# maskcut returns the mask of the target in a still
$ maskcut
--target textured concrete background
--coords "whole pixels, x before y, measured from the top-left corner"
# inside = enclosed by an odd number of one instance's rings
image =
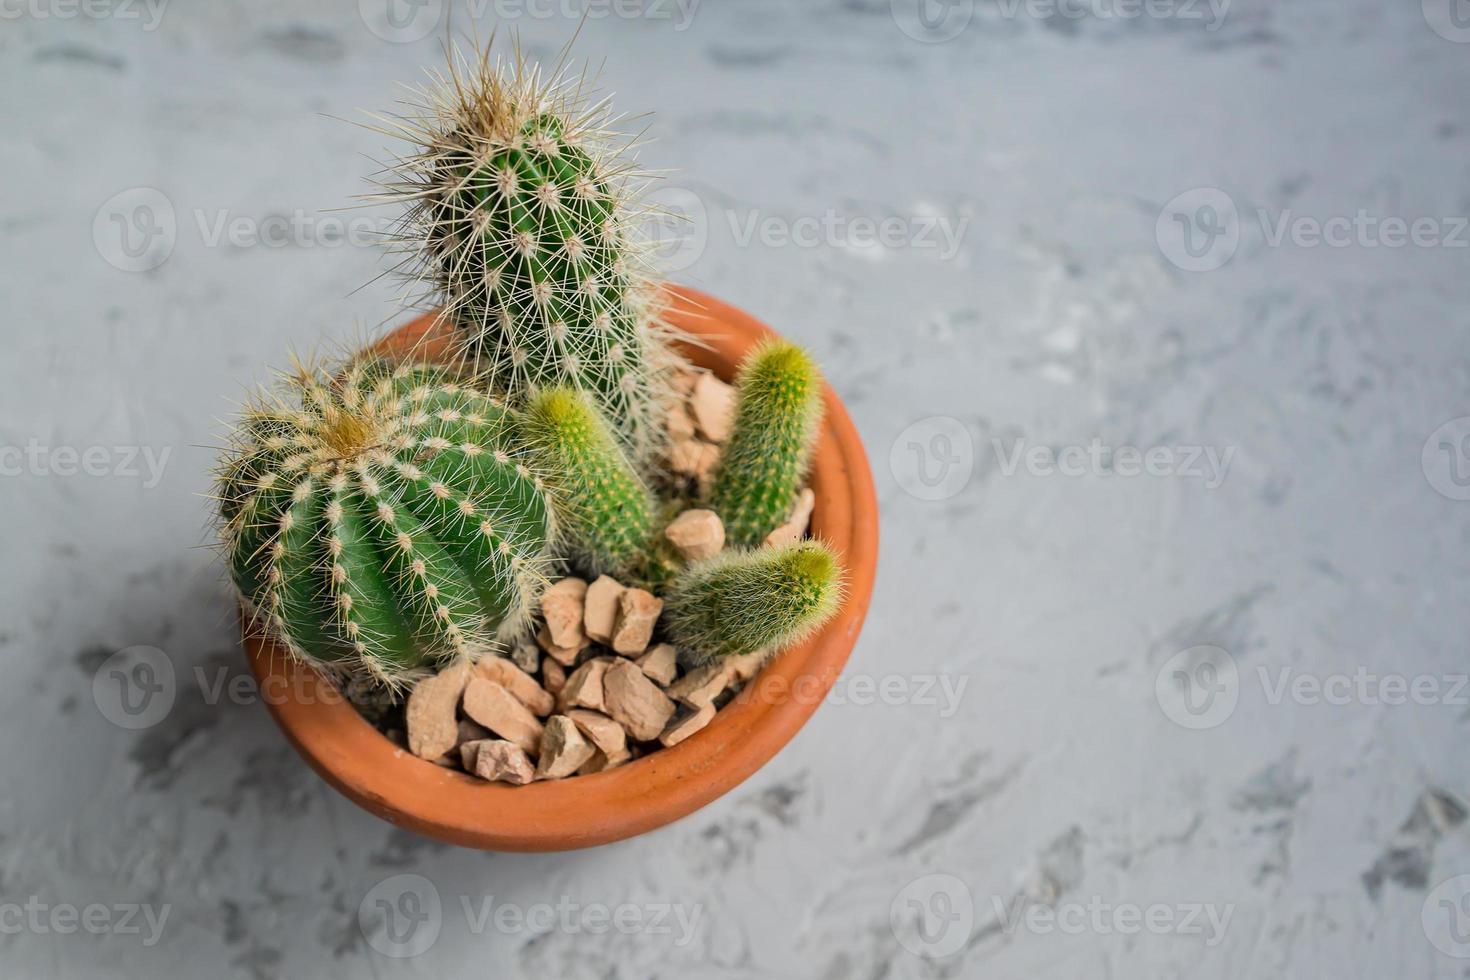
[[[0,976],[176,977],[1458,977],[1470,975],[1466,648],[1470,578],[1470,266],[1470,11],[1431,1],[1063,3],[876,0],[621,5],[586,22],[577,46],[627,112],[655,110],[645,164],[673,172],[659,200],[691,219],[666,250],[676,278],[715,291],[815,349],[866,437],[881,497],[884,545],[873,611],[842,688],[779,758],[729,797],[659,834],[584,854],[509,857],[457,851],[389,828],[339,797],[299,763],[241,677],[229,600],[204,542],[211,446],[241,389],[297,348],[369,334],[395,315],[364,212],[339,213],[392,146],[334,118],[382,107],[439,56],[443,3],[142,3],[0,3],[0,210],[7,345],[0,367],[0,505],[13,519],[0,546]],[[518,27],[530,52],[548,57],[573,34],[584,0],[455,4],[456,28]],[[122,702],[120,677],[167,689],[159,700]]]

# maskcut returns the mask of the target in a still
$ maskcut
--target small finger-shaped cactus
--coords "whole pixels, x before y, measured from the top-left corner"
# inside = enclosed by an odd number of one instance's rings
[[[392,193],[410,205],[400,242],[410,254],[414,280],[431,283],[469,358],[494,390],[506,392],[513,405],[540,387],[568,386],[590,392],[634,457],[641,460],[664,437],[658,408],[668,394],[666,329],[658,318],[657,293],[642,270],[634,237],[633,165],[613,143],[607,102],[584,103],[578,79],[546,78],[516,55],[509,65],[492,62],[487,51],[468,55],[455,52],[448,75],[427,91],[422,109],[399,121],[397,133],[420,143],[423,149],[397,162]]]
[[[539,479],[511,453],[508,412],[496,402],[455,380],[441,368],[367,357],[336,373],[304,366],[248,403],[218,470],[219,532],[232,578],[257,628],[284,644],[295,656],[331,671],[364,674],[395,688],[451,658],[472,658],[529,627],[536,597],[546,580],[549,502]]]
[[[585,393],[568,388],[550,388],[533,395],[522,413],[521,433],[538,469],[554,489],[559,548],[594,575],[638,576],[649,555],[657,514],[656,501],[627,458],[600,412]]]
[[[737,380],[737,405],[733,430],[710,493],[710,505],[723,519],[728,543],[735,547],[755,547],[786,520],[804,481],[822,412],[821,378],[815,364],[801,348],[786,341],[777,340],[765,342],[746,357]]]
[[[803,640],[830,618],[840,604],[843,589],[840,565],[832,551],[819,541],[803,541],[749,551],[728,551],[693,564],[678,577],[666,599],[663,620],[682,657],[695,664],[761,650],[776,650]]]

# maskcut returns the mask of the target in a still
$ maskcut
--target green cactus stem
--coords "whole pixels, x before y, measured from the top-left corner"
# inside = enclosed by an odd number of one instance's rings
[[[298,657],[331,672],[362,674],[397,689],[453,658],[471,658],[526,631],[548,568],[549,504],[542,482],[509,451],[509,414],[499,404],[452,378],[443,368],[365,357],[336,374],[307,365],[248,403],[218,470],[219,534],[233,581],[251,615],[252,626],[277,640]]]
[[[695,664],[761,650],[776,650],[801,641],[827,621],[838,608],[843,593],[839,560],[827,546],[818,541],[803,541],[751,551],[727,551],[692,565],[680,575],[667,596],[663,620],[683,659]]]
[[[413,282],[426,282],[458,334],[461,349],[494,390],[504,392],[513,406],[541,387],[566,386],[590,392],[635,460],[642,462],[663,443],[661,406],[667,397],[670,329],[660,321],[658,296],[638,256],[648,251],[636,242],[635,186],[643,182],[607,127],[612,123],[607,101],[586,102],[579,78],[545,78],[517,54],[507,63],[491,60],[488,52],[453,52],[448,76],[438,76],[413,114],[390,122],[389,132],[417,143],[422,149],[396,162],[387,195],[410,205],[398,243],[408,253]]]
[[[550,388],[533,395],[524,411],[520,430],[540,472],[544,472],[555,493],[559,548],[591,574],[638,577],[649,556],[658,511],[655,500],[626,457],[605,420],[586,394],[569,388]]]
[[[745,359],[737,380],[737,407],[733,430],[710,493],[710,505],[724,521],[728,543],[733,547],[755,547],[787,519],[805,477],[822,412],[821,379],[815,364],[800,347],[778,339],[761,344]]]

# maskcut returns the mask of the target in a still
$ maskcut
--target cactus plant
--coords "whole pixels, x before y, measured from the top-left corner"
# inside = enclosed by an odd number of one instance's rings
[[[633,237],[637,175],[624,147],[614,145],[607,101],[586,102],[578,78],[546,78],[517,53],[509,63],[492,62],[488,49],[470,55],[454,51],[448,75],[435,77],[413,114],[390,123],[387,131],[420,144],[420,150],[394,163],[387,195],[410,204],[397,243],[408,252],[414,282],[427,282],[455,332],[460,350],[513,405],[543,386],[571,386],[591,393],[636,461],[643,462],[663,441],[662,406],[668,394],[669,330],[659,319],[658,293],[642,269],[641,249]]]
[[[678,577],[666,598],[664,622],[683,659],[696,664],[755,651],[778,649],[799,641],[821,626],[837,610],[842,594],[840,562],[827,546],[817,541],[803,541],[751,551],[728,551],[693,564]]]
[[[733,430],[710,492],[710,504],[724,522],[728,543],[735,547],[754,547],[787,519],[805,477],[822,411],[820,375],[813,361],[799,346],[775,339],[758,346],[743,362],[737,381],[737,406]]]
[[[452,377],[444,368],[365,356],[338,373],[307,365],[256,396],[247,406],[218,474],[220,537],[233,581],[252,616],[252,625],[279,640],[292,654],[330,671],[363,674],[396,688],[450,659],[472,658],[528,628],[536,597],[546,579],[549,506],[543,483],[510,452],[507,409]]]
[[[622,451],[601,414],[585,393],[568,388],[549,388],[534,395],[526,405],[519,431],[540,469],[548,475],[557,493],[558,546],[594,575],[603,574],[638,578],[651,550],[658,505]]]

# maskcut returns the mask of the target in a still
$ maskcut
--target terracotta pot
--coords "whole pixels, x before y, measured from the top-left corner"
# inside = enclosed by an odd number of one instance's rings
[[[847,572],[848,597],[838,615],[811,641],[783,652],[700,732],[680,744],[603,773],[517,787],[494,784],[416,758],[381,735],[308,666],[297,663],[271,642],[247,637],[244,646],[264,699],[291,743],[327,781],[364,808],[394,824],[451,843],[483,849],[514,851],[569,850],[617,841],[661,827],[700,808],[737,786],[776,754],[819,706],[852,650],[869,605],[877,558],[878,514],[871,474],[858,434],[831,387],[825,389],[826,416],[810,477],[817,500],[811,528],[841,552]],[[748,314],[692,289],[673,287],[670,320],[708,346],[687,348],[684,354],[728,380],[749,346],[772,332]],[[433,348],[432,316],[423,316],[395,331],[383,344],[389,349]]]

